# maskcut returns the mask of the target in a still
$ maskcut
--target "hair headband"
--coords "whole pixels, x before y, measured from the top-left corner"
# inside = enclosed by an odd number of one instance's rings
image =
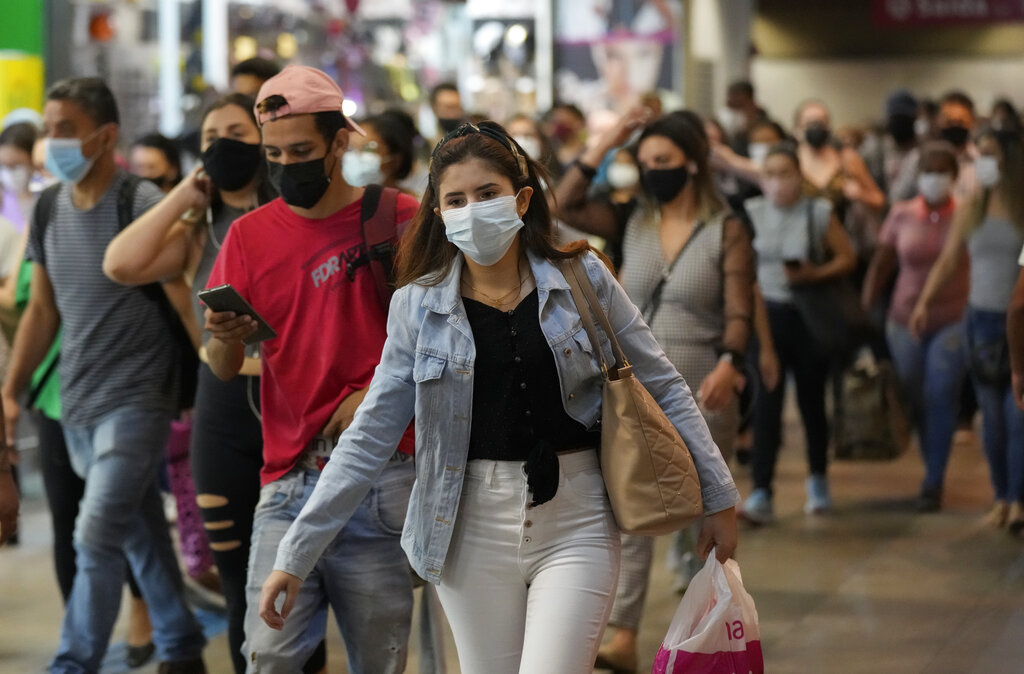
[[[515,159],[520,173],[520,178],[527,178],[529,174],[526,158],[519,150],[516,145],[506,134],[490,125],[468,123],[464,123],[444,136],[437,144],[431,154],[430,165],[440,148],[452,139],[465,136],[475,132],[497,141],[509,150]]]

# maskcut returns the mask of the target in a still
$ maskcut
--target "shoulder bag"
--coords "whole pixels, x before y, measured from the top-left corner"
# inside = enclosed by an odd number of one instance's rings
[[[658,404],[634,374],[578,257],[561,262],[562,272],[570,286],[573,298],[604,375],[602,411],[600,460],[602,472],[612,509],[621,531],[628,534],[659,535],[682,530],[702,515],[702,498],[698,475],[691,456],[683,440]],[[610,341],[615,359],[610,366],[605,359],[591,311]]]
[[[813,340],[822,353],[843,362],[850,360],[858,348],[870,340],[873,330],[870,320],[861,307],[858,295],[848,276],[817,283],[791,286],[793,301]],[[808,200],[806,225],[808,240],[808,261],[817,266],[828,261],[823,247],[816,242],[813,221],[813,200]]]

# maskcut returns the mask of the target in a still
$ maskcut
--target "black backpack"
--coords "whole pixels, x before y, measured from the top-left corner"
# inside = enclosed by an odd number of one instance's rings
[[[191,408],[194,404],[198,375],[199,360],[198,354],[180,317],[170,302],[160,282],[156,282],[137,287],[139,291],[156,304],[173,340],[175,352],[175,367],[179,374],[180,390],[177,405],[178,411]],[[122,231],[134,220],[133,205],[137,190],[143,179],[128,173],[120,186],[117,201],[118,225]],[[35,206],[33,216],[33,226],[38,229],[38,239],[42,242],[53,211],[57,196],[63,185],[58,184],[50,187],[42,192]],[[59,356],[46,374],[45,380],[56,366]]]

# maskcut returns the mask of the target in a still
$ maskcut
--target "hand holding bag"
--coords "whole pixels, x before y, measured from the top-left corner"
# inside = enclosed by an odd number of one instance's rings
[[[702,569],[692,579],[682,599],[655,660],[651,674],[688,674],[694,672],[705,674],[761,674],[765,671],[761,646],[757,613],[751,596],[745,591],[737,562],[731,559],[721,564],[712,551]]]
[[[702,515],[702,497],[697,472],[685,443],[658,404],[633,373],[582,265],[581,258],[563,261],[561,269],[569,285],[583,324],[604,373],[600,462],[611,506],[620,529],[628,534],[659,535],[683,529]],[[591,310],[611,343],[616,362],[609,367],[602,352]]]
[[[817,347],[825,354],[844,361],[852,357],[857,348],[871,339],[873,330],[870,320],[862,308],[858,294],[848,276],[812,284],[791,286],[793,301]],[[825,251],[816,238],[813,223],[813,201],[808,200],[806,224],[808,243],[808,261],[815,265],[822,265],[828,261]]]

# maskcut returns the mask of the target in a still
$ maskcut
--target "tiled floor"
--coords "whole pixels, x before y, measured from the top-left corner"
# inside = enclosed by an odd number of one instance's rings
[[[739,558],[746,586],[758,605],[767,670],[773,674],[837,673],[1007,674],[1024,672],[1024,545],[1001,532],[980,528],[978,521],[990,500],[986,468],[974,435],[959,433],[949,470],[946,505],[942,513],[915,514],[910,504],[922,472],[916,453],[887,464],[833,464],[831,471],[835,511],[831,516],[810,518],[802,514],[804,469],[802,442],[791,422],[778,476],[776,503],[778,521],[774,526],[741,531]],[[22,546],[0,551],[0,673],[38,672],[44,667],[56,642],[61,610],[49,559],[47,518],[38,499],[27,502]],[[664,565],[665,540],[659,542],[646,616],[640,633],[641,671],[650,671],[651,662],[679,601]],[[227,674],[226,641],[221,635],[208,646],[207,661],[211,672]],[[343,648],[333,627],[329,636],[330,672],[344,672]],[[750,491],[744,468],[736,468],[742,492]],[[417,672],[415,639],[409,672]],[[459,671],[453,661],[448,672]]]

